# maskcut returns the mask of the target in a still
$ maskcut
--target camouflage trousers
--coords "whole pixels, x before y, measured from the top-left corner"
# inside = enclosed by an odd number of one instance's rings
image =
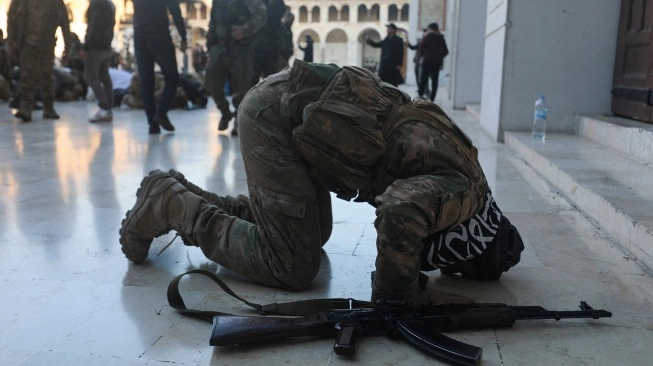
[[[213,201],[214,205],[201,211],[193,228],[193,239],[199,246],[206,257],[255,281],[269,286],[293,289],[302,289],[307,287],[317,274],[321,260],[321,247],[330,237],[332,226],[331,197],[329,192],[310,178],[306,164],[295,154],[292,142],[292,127],[283,123],[278,116],[280,89],[276,90],[274,85],[252,90],[245,98],[238,113],[239,125],[239,136],[247,177],[249,197],[218,197]]]
[[[236,43],[226,48],[221,45],[214,45],[209,50],[209,62],[207,66],[205,80],[205,87],[211,94],[218,108],[223,115],[228,115],[230,111],[228,102],[224,92],[224,86],[228,80],[231,84],[233,94],[232,101],[236,111],[247,92],[252,86],[253,62],[254,56],[252,44],[244,44]]]
[[[41,95],[44,107],[44,111],[51,111],[54,107],[54,49],[46,49],[29,45],[26,45],[21,48],[19,59],[21,74],[18,89],[18,93],[21,103],[20,110],[27,114],[31,115],[35,95],[40,86],[41,91]]]

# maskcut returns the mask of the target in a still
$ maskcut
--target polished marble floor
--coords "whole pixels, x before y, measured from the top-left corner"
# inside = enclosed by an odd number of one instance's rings
[[[217,272],[238,294],[258,303],[322,297],[370,298],[369,272],[374,269],[375,250],[374,212],[370,206],[334,200],[334,233],[324,249],[320,272],[313,285],[304,292],[291,292],[259,286],[206,260],[198,249],[176,242],[158,257],[156,253],[172,239],[172,234],[156,239],[147,262],[138,266],[127,261],[119,249],[118,230],[125,213],[133,204],[135,191],[144,175],[150,170],[176,168],[197,184],[220,194],[247,194],[246,182],[237,138],[216,131],[219,114],[211,103],[207,110],[171,111],[170,116],[178,131],[150,136],[141,110],[116,110],[113,123],[91,124],[85,121],[96,109],[89,101],[56,105],[62,117],[59,121],[43,121],[37,112],[32,123],[17,123],[6,104],[0,106],[0,351],[0,365],[388,365],[422,365],[438,363],[400,341],[379,337],[359,340],[357,357],[351,360],[334,355],[330,339],[299,339],[242,347],[213,348],[208,345],[210,324],[182,316],[167,305],[166,288],[173,277],[190,269],[203,268]],[[480,131],[475,121],[462,110],[451,114],[479,147],[479,156],[500,207],[520,230],[527,246],[521,263],[496,282],[482,283],[430,273],[433,283],[444,290],[470,296],[480,302],[502,302],[514,305],[538,305],[557,310],[575,310],[580,300],[615,313],[606,320],[526,321],[507,329],[456,332],[448,335],[484,348],[482,365],[650,365],[653,358],[653,279],[650,271],[637,265],[606,236],[503,145],[495,143]],[[251,315],[245,306],[223,294],[215,285],[201,278],[190,278],[181,284],[187,306]]]

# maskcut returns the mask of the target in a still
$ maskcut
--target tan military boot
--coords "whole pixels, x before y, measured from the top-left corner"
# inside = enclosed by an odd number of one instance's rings
[[[217,194],[204,190],[198,186],[191,182],[187,180],[183,174],[171,168],[168,173],[173,178],[183,185],[183,186],[194,194],[201,197],[210,203],[217,206],[221,207],[223,202]]]
[[[200,205],[206,201],[189,191],[169,174],[155,169],[143,180],[136,194],[137,200],[133,208],[126,213],[126,217],[123,221],[120,231],[120,241],[123,252],[129,260],[139,263],[146,259],[153,238],[163,235],[172,230],[176,230],[186,238],[192,238],[192,232],[195,220],[200,210]]]

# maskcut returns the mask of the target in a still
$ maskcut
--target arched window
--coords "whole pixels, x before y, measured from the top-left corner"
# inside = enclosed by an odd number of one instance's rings
[[[197,14],[196,10],[195,5],[194,3],[187,3],[186,6],[187,19],[193,20],[197,19]]]
[[[408,4],[404,4],[401,9],[401,13],[400,18],[401,21],[409,21],[409,6]]]
[[[344,22],[349,22],[349,7],[348,5],[344,5],[341,10],[341,16],[340,20]]]
[[[392,4],[391,6],[390,4],[388,11],[388,21],[398,21],[398,9],[396,5]]]
[[[314,23],[319,23],[320,21],[320,8],[317,6],[316,6],[312,8],[311,15],[311,22]]]
[[[328,20],[329,22],[333,22],[338,21],[338,12],[336,7],[332,5],[332,6],[329,7],[328,12]]]
[[[206,20],[207,18],[207,6],[204,4],[202,4],[200,8],[200,19],[202,20]]]
[[[328,16],[327,21],[332,22],[337,22],[338,20],[338,10],[335,6],[331,5],[330,7],[329,5],[329,12]]]
[[[306,7],[307,6],[301,6],[299,9],[299,21],[300,23],[304,23],[308,22],[308,11]]]
[[[378,22],[380,19],[380,8],[378,4],[375,4],[371,6],[369,17],[369,21],[374,21]]]
[[[133,16],[134,12],[133,3],[131,0],[124,0],[124,11],[123,16],[121,20],[121,22],[126,23],[131,23],[133,20]]]
[[[358,22],[364,22],[368,21],[368,11],[366,5],[362,4],[358,6]]]
[[[343,30],[339,29],[335,29],[328,33],[328,34],[326,38],[326,43],[345,43],[349,40],[346,34]]]

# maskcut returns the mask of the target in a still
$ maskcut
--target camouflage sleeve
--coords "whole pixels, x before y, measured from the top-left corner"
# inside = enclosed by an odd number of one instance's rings
[[[24,0],[12,0],[7,14],[7,39],[10,44],[12,43],[19,44],[21,43],[24,36],[24,28],[26,11],[25,2]]]
[[[267,20],[267,11],[266,7],[261,0],[245,0],[247,6],[250,13],[250,18],[243,26],[245,32],[247,36],[255,35],[265,24]]]

